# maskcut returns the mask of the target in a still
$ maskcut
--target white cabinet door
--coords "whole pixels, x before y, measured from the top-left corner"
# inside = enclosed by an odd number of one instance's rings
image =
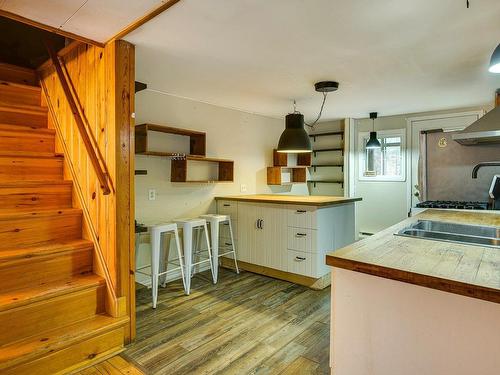
[[[259,231],[256,224],[258,217],[258,210],[255,204],[250,203],[238,202],[238,224],[237,235],[238,241],[237,258],[242,261],[255,264],[257,259],[257,246]]]
[[[284,205],[270,204],[260,204],[258,210],[258,215],[261,220],[261,227],[258,239],[258,263],[270,268],[287,271],[287,212]]]

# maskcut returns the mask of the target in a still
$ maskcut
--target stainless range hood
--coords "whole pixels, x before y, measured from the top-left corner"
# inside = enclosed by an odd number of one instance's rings
[[[453,135],[452,139],[463,145],[497,144],[500,144],[500,88],[496,92],[495,108],[493,109],[475,122],[465,129]]]

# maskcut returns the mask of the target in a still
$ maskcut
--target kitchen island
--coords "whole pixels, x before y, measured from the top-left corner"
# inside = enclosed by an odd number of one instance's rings
[[[488,247],[397,236],[395,233],[419,220],[428,220],[500,227],[500,216],[499,211],[427,210],[371,237],[336,251],[327,254],[327,264],[333,267],[332,278],[332,305],[331,366],[336,375],[456,374],[499,374],[500,368],[500,249]]]
[[[218,213],[231,216],[235,238],[237,258],[242,269],[262,274],[318,289],[324,288],[330,284],[329,268],[324,261],[327,251],[345,246],[355,241],[355,216],[354,203],[362,199],[330,196],[306,196],[261,194],[251,195],[216,197]],[[231,245],[228,227],[221,229],[219,243],[227,246]],[[232,266],[232,260],[222,258],[223,265]]]

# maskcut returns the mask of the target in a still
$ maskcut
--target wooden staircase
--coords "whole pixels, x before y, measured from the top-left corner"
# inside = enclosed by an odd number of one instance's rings
[[[0,70],[0,328],[0,374],[49,374],[66,373],[95,363],[121,351],[124,340],[124,327],[129,318],[112,318],[105,313],[106,284],[103,278],[93,273],[93,243],[82,238],[82,211],[72,207],[72,182],[63,179],[64,155],[55,152],[55,131],[48,128],[48,111],[42,100],[40,87],[34,85],[35,79],[24,79],[30,76],[30,71],[10,67],[11,71]]]

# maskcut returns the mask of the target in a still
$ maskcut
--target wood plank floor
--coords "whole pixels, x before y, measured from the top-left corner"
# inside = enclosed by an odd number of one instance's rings
[[[118,355],[111,358],[98,364],[76,373],[73,375],[142,375],[145,373],[139,369],[133,364],[132,365],[129,361]]]
[[[230,270],[220,269],[218,285],[213,285],[209,280],[209,274],[203,273],[194,276],[191,296],[184,296],[180,280],[169,284],[166,288],[160,288],[157,310],[151,308],[150,290],[143,287],[137,288],[137,340],[125,350],[124,356],[137,364],[146,373],[157,374],[329,374],[329,335],[330,287],[320,292],[286,282],[243,271],[239,276]]]

